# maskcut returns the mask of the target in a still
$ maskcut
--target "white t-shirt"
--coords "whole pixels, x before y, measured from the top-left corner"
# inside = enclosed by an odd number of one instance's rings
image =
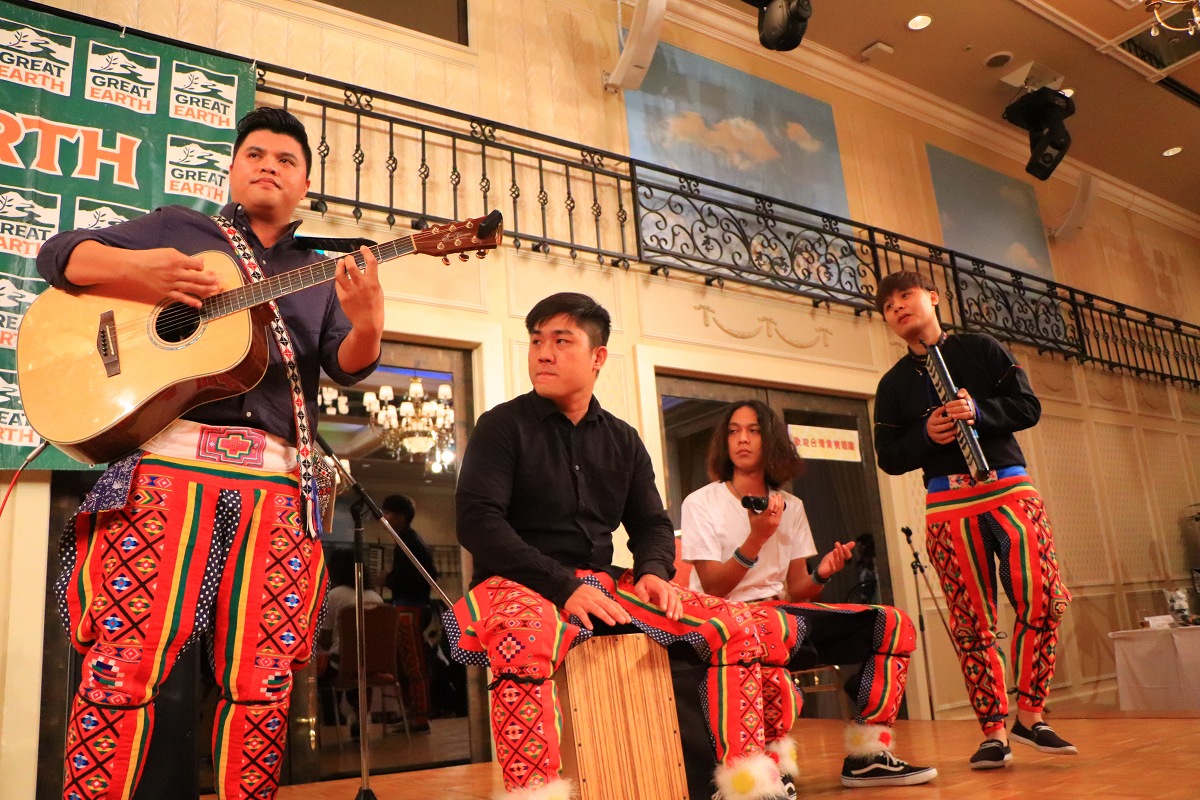
[[[340,585],[328,590],[326,601],[327,607],[323,629],[332,630],[332,637],[329,651],[332,656],[340,656],[340,645],[337,621],[342,609],[355,606],[355,590],[353,586]],[[376,591],[365,588],[363,594],[364,606],[381,605],[385,602]]]
[[[713,482],[691,493],[682,503],[681,554],[684,561],[709,561],[724,562],[732,558],[734,550],[745,542],[750,533],[749,513],[723,482]],[[811,557],[817,553],[809,524],[801,501],[790,493],[781,492],[786,504],[777,531],[761,550],[758,561],[729,595],[728,599],[746,602],[781,596],[785,589],[787,571],[793,559]],[[694,590],[703,591],[698,573],[693,571],[689,586]]]

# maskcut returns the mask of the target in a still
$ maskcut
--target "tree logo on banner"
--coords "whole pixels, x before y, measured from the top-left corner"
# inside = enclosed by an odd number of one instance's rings
[[[141,114],[151,115],[156,114],[159,77],[159,57],[108,46],[92,40],[89,45],[85,98],[89,100],[116,105]]]
[[[170,194],[177,194],[224,204],[228,194],[228,176],[232,161],[233,147],[232,143],[212,142],[172,134],[168,139],[164,190]]]
[[[235,112],[238,84],[238,75],[220,73],[176,60],[172,71],[170,118],[189,120],[218,129],[233,129],[236,123]]]
[[[35,257],[42,244],[59,231],[61,199],[59,195],[47,194],[30,189],[0,184],[0,252],[28,258]]]
[[[66,96],[71,92],[75,37],[46,31],[0,17],[0,79]]]

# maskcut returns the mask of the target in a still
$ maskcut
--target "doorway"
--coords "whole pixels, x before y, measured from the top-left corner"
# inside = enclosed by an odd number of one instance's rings
[[[867,400],[805,392],[659,375],[656,380],[661,407],[668,510],[675,528],[679,527],[682,502],[687,495],[709,482],[704,465],[713,430],[729,403],[750,399],[762,401],[782,416],[794,440],[800,439],[805,471],[787,489],[803,502],[819,555],[829,552],[835,541],[857,541],[854,560],[830,580],[822,595],[822,602],[893,602],[887,545],[874,457],[870,415]],[[809,562],[810,570],[819,562],[815,557]]]

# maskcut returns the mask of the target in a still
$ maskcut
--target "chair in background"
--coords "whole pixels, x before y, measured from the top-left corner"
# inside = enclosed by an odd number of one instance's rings
[[[409,724],[414,730],[423,730],[429,726],[430,682],[427,646],[423,637],[423,617],[430,612],[417,606],[394,606],[398,614],[397,625],[397,654],[400,680],[406,713],[410,715]]]
[[[408,721],[399,680],[399,671],[397,638],[399,614],[396,608],[385,605],[375,605],[364,608],[364,627],[366,687],[381,689],[381,708],[385,708],[390,689],[406,734],[409,734]],[[336,621],[339,632],[339,673],[332,685],[336,707],[340,705],[340,701],[349,691],[357,690],[357,660],[355,607],[348,607],[340,612]],[[370,703],[366,698],[358,697],[360,735],[367,735],[370,717]],[[342,742],[342,721],[338,713],[338,740]],[[381,732],[386,735],[386,713],[381,718]]]

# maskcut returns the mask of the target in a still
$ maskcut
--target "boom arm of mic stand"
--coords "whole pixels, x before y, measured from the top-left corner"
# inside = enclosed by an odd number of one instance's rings
[[[426,581],[436,592],[448,608],[453,608],[454,603],[420,562],[391,525],[385,518],[381,509],[337,457],[330,445],[317,433],[314,438],[324,452],[329,455],[345,481],[356,493],[360,500],[376,519],[381,522],[397,544]]]

